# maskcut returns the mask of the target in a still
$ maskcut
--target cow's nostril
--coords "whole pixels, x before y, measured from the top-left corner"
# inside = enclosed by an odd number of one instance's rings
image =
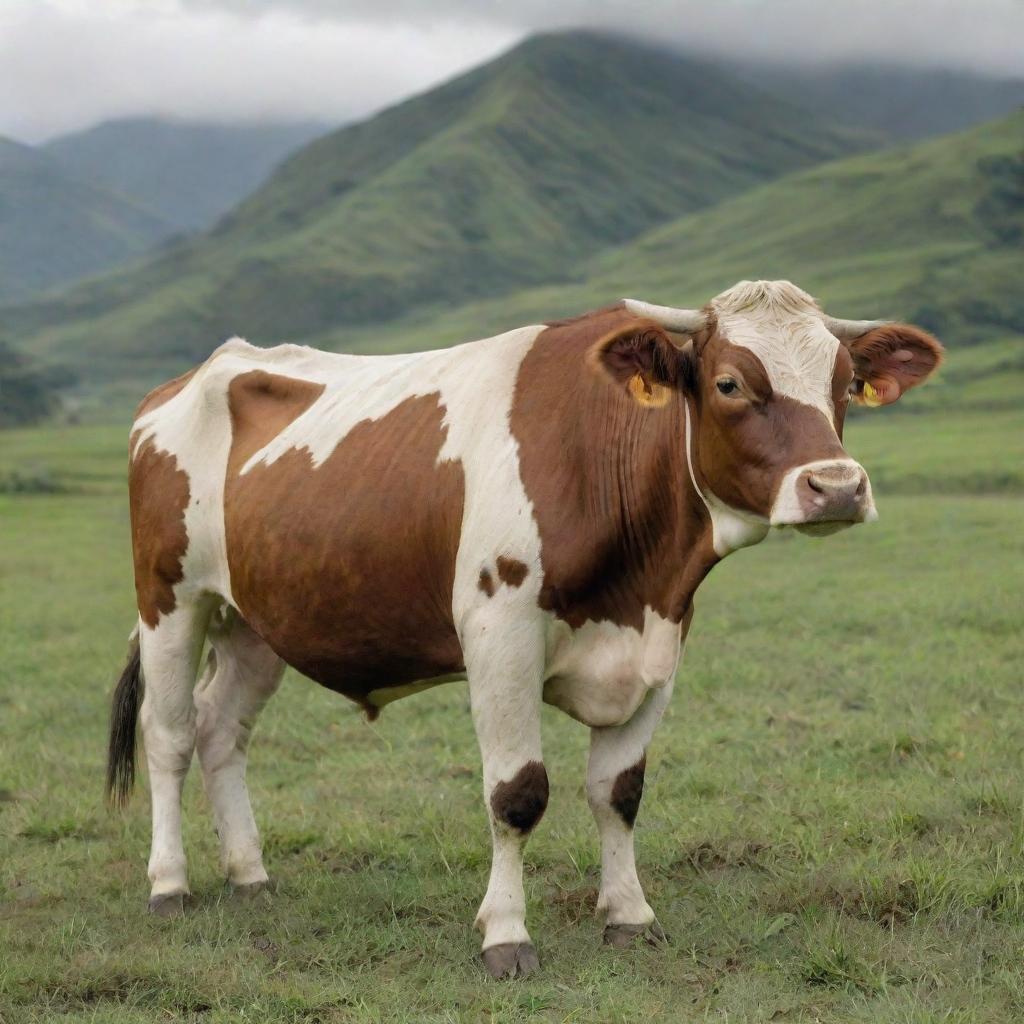
[[[865,496],[867,485],[867,480],[866,476],[862,474],[859,481],[855,494],[856,498],[861,498]]]
[[[825,494],[825,488],[817,481],[813,475],[808,475],[806,478],[807,483],[810,488],[817,493],[821,494]]]

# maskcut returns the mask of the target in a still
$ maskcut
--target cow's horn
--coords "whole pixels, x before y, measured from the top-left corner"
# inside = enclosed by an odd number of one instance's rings
[[[695,334],[702,330],[707,324],[706,314],[699,310],[684,309],[658,305],[626,298],[623,303],[627,310],[635,315],[652,319],[668,330],[680,333]]]
[[[824,324],[830,332],[841,341],[851,341],[862,336],[872,330],[885,325],[890,321],[882,320],[847,320],[824,316]]]

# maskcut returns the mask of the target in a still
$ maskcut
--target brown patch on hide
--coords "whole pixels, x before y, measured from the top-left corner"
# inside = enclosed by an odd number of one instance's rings
[[[520,560],[502,555],[496,559],[496,567],[498,575],[501,581],[510,587],[517,588],[524,582],[528,573],[528,566]]]
[[[379,419],[359,421],[320,465],[314,468],[308,449],[291,448],[270,464],[258,463],[242,476],[237,472],[252,452],[266,443],[268,432],[293,419],[314,397],[310,387],[255,377],[236,391],[232,422],[253,424],[234,436],[225,493],[226,539],[233,594],[245,619],[283,659],[322,684],[366,705],[370,691],[462,672],[462,654],[452,617],[452,593],[464,502],[464,479],[461,463],[436,461],[447,434],[438,393],[404,400]]]
[[[132,543],[137,601],[140,617],[147,626],[155,628],[162,614],[169,614],[176,607],[174,587],[183,580],[182,561],[189,547],[184,515],[191,499],[188,475],[179,468],[174,454],[158,450],[151,438],[136,452],[129,469],[129,499]]]
[[[632,828],[638,813],[643,792],[646,766],[646,755],[642,755],[635,764],[619,773],[613,785],[610,803],[628,827]]]
[[[525,563],[517,559],[502,555],[496,559],[495,567],[499,581],[510,587],[517,588],[522,584],[528,573],[528,568]],[[498,586],[489,568],[485,567],[481,569],[477,586],[487,597],[493,597]]]
[[[259,370],[253,370],[234,376],[228,387],[228,402],[232,431],[232,441],[227,471],[228,478],[236,476],[251,456],[263,448],[300,415],[309,409],[323,393],[324,385]]]
[[[511,780],[500,782],[492,790],[490,804],[495,818],[522,833],[528,833],[541,818],[547,806],[549,791],[548,777],[543,762],[530,761],[523,765]]]

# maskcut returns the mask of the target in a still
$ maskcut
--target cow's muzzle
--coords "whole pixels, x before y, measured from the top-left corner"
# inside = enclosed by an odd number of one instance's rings
[[[830,532],[857,523],[874,521],[877,517],[868,477],[864,469],[852,459],[834,459],[815,462],[796,467],[785,475],[779,487],[770,518],[771,526],[814,527],[803,532],[818,534]]]

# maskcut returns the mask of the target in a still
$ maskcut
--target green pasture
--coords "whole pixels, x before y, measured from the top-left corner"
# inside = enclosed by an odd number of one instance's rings
[[[391,706],[371,726],[343,699],[291,675],[261,720],[252,749],[250,781],[276,894],[236,904],[219,878],[213,829],[196,772],[187,786],[186,829],[194,902],[185,920],[168,922],[147,916],[148,802],[144,783],[124,815],[107,813],[101,801],[107,702],[134,621],[123,481],[125,428],[99,425],[7,432],[0,439],[0,1022],[518,1022],[1008,1022],[1024,1018],[1024,572],[1024,428],[1017,347],[1009,343],[953,357],[942,382],[896,409],[853,418],[848,446],[872,471],[882,521],[820,541],[782,534],[721,564],[703,588],[672,707],[652,746],[637,843],[641,878],[672,943],[665,949],[605,950],[595,916],[599,850],[583,791],[587,731],[549,708],[543,722],[552,801],[528,849],[529,922],[543,968],[527,981],[496,983],[484,975],[471,922],[486,884],[489,843],[465,685],[454,684]]]

